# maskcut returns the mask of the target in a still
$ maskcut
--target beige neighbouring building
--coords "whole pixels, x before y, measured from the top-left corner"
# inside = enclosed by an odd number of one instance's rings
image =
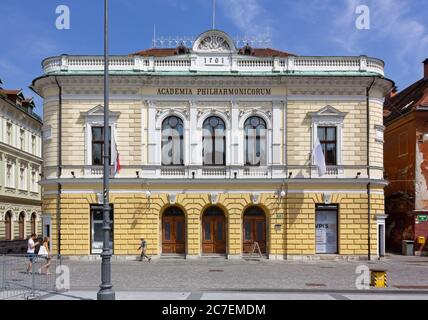
[[[238,258],[253,251],[255,241],[265,256],[272,259],[316,258],[367,258],[369,253],[373,258],[382,253],[384,226],[383,127],[383,100],[393,83],[384,77],[384,61],[365,56],[353,57],[303,57],[272,49],[238,48],[227,34],[217,29],[203,33],[189,45],[170,49],[154,48],[129,55],[110,57],[110,118],[112,150],[118,150],[121,168],[117,175],[112,168],[110,197],[113,227],[112,245],[114,256],[136,256],[141,236],[148,240],[148,254],[159,256],[183,256],[189,258],[220,255],[230,258]],[[43,214],[50,222],[53,250],[67,256],[98,256],[102,247],[100,203],[102,194],[103,58],[99,56],[62,56],[46,58],[43,62],[43,75],[33,81],[33,89],[44,98],[44,143]],[[322,172],[311,155],[318,138],[325,158],[326,172]]]
[[[23,240],[28,238],[33,233],[42,233],[41,210],[41,188],[38,184],[42,168],[41,147],[42,120],[33,110],[35,106],[32,99],[26,99],[21,90],[13,90],[3,89],[0,80],[0,241]],[[7,244],[3,242],[2,247],[6,248]]]

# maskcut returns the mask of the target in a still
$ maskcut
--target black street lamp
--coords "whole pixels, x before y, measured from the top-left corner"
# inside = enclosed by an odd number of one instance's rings
[[[109,192],[110,157],[109,150],[110,139],[109,120],[109,81],[108,32],[108,0],[104,0],[104,72],[104,132],[103,177],[103,247],[101,255],[102,260],[101,269],[101,282],[100,289],[97,294],[97,300],[115,300],[115,294],[111,280],[111,261],[112,251],[110,247],[110,238],[111,232],[110,215]]]

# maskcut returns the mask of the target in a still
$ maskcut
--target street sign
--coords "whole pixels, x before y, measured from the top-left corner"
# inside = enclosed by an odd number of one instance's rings
[[[418,215],[417,218],[418,222],[427,222],[428,220],[428,215]]]

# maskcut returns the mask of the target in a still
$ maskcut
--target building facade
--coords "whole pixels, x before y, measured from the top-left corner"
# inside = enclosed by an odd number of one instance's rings
[[[142,235],[148,240],[148,253],[152,255],[177,255],[189,258],[223,254],[229,258],[240,257],[259,248],[266,257],[278,259],[332,255],[336,257],[365,257],[378,255],[378,226],[384,224],[383,132],[382,109],[384,96],[393,84],[384,77],[384,64],[381,60],[365,57],[303,57],[272,49],[238,48],[227,34],[218,30],[210,30],[200,35],[189,49],[183,45],[170,49],[154,48],[129,55],[111,57],[110,120],[112,151],[118,150],[121,168],[118,174],[112,169],[110,198],[113,233],[111,238],[114,256],[135,256]],[[100,202],[102,198],[103,57],[64,55],[43,60],[43,75],[33,81],[33,87],[44,99],[44,147],[43,212],[51,224],[54,251],[71,256],[99,255],[102,246]],[[327,166],[322,176],[311,155],[318,139],[323,149]]]
[[[42,172],[41,143],[42,121],[40,117],[33,112],[35,106],[32,99],[26,99],[20,90],[7,90],[0,87],[0,222],[0,239],[9,241],[26,239],[33,233],[41,233],[42,228],[41,221],[41,188],[38,183]]]
[[[401,92],[393,94],[385,100],[385,170],[389,184],[386,190],[387,236],[388,247],[392,250],[401,251],[402,240],[410,240],[415,242],[414,250],[416,255],[428,255],[428,249],[426,240],[428,236],[428,197],[427,184],[428,174],[427,169],[428,147],[428,58],[424,63],[424,77]]]

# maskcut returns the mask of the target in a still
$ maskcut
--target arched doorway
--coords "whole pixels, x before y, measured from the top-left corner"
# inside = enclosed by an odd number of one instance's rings
[[[177,207],[168,207],[164,212],[162,219],[162,254],[185,254],[185,216],[181,209]]]
[[[252,253],[254,246],[254,242],[258,242],[261,251],[264,255],[267,251],[266,234],[266,217],[263,211],[259,207],[253,206],[246,209],[243,216],[243,253]]]
[[[5,240],[12,240],[12,213],[9,211],[8,211],[5,216]]]
[[[31,234],[35,234],[37,233],[36,230],[37,232],[36,223],[36,217],[37,219],[36,213],[32,213],[31,218]]]
[[[202,254],[226,254],[226,227],[225,216],[223,212],[220,208],[216,207],[210,207],[205,210],[202,220]]]
[[[25,240],[25,213],[23,212],[22,211],[19,215],[19,239],[23,240],[24,238]]]

